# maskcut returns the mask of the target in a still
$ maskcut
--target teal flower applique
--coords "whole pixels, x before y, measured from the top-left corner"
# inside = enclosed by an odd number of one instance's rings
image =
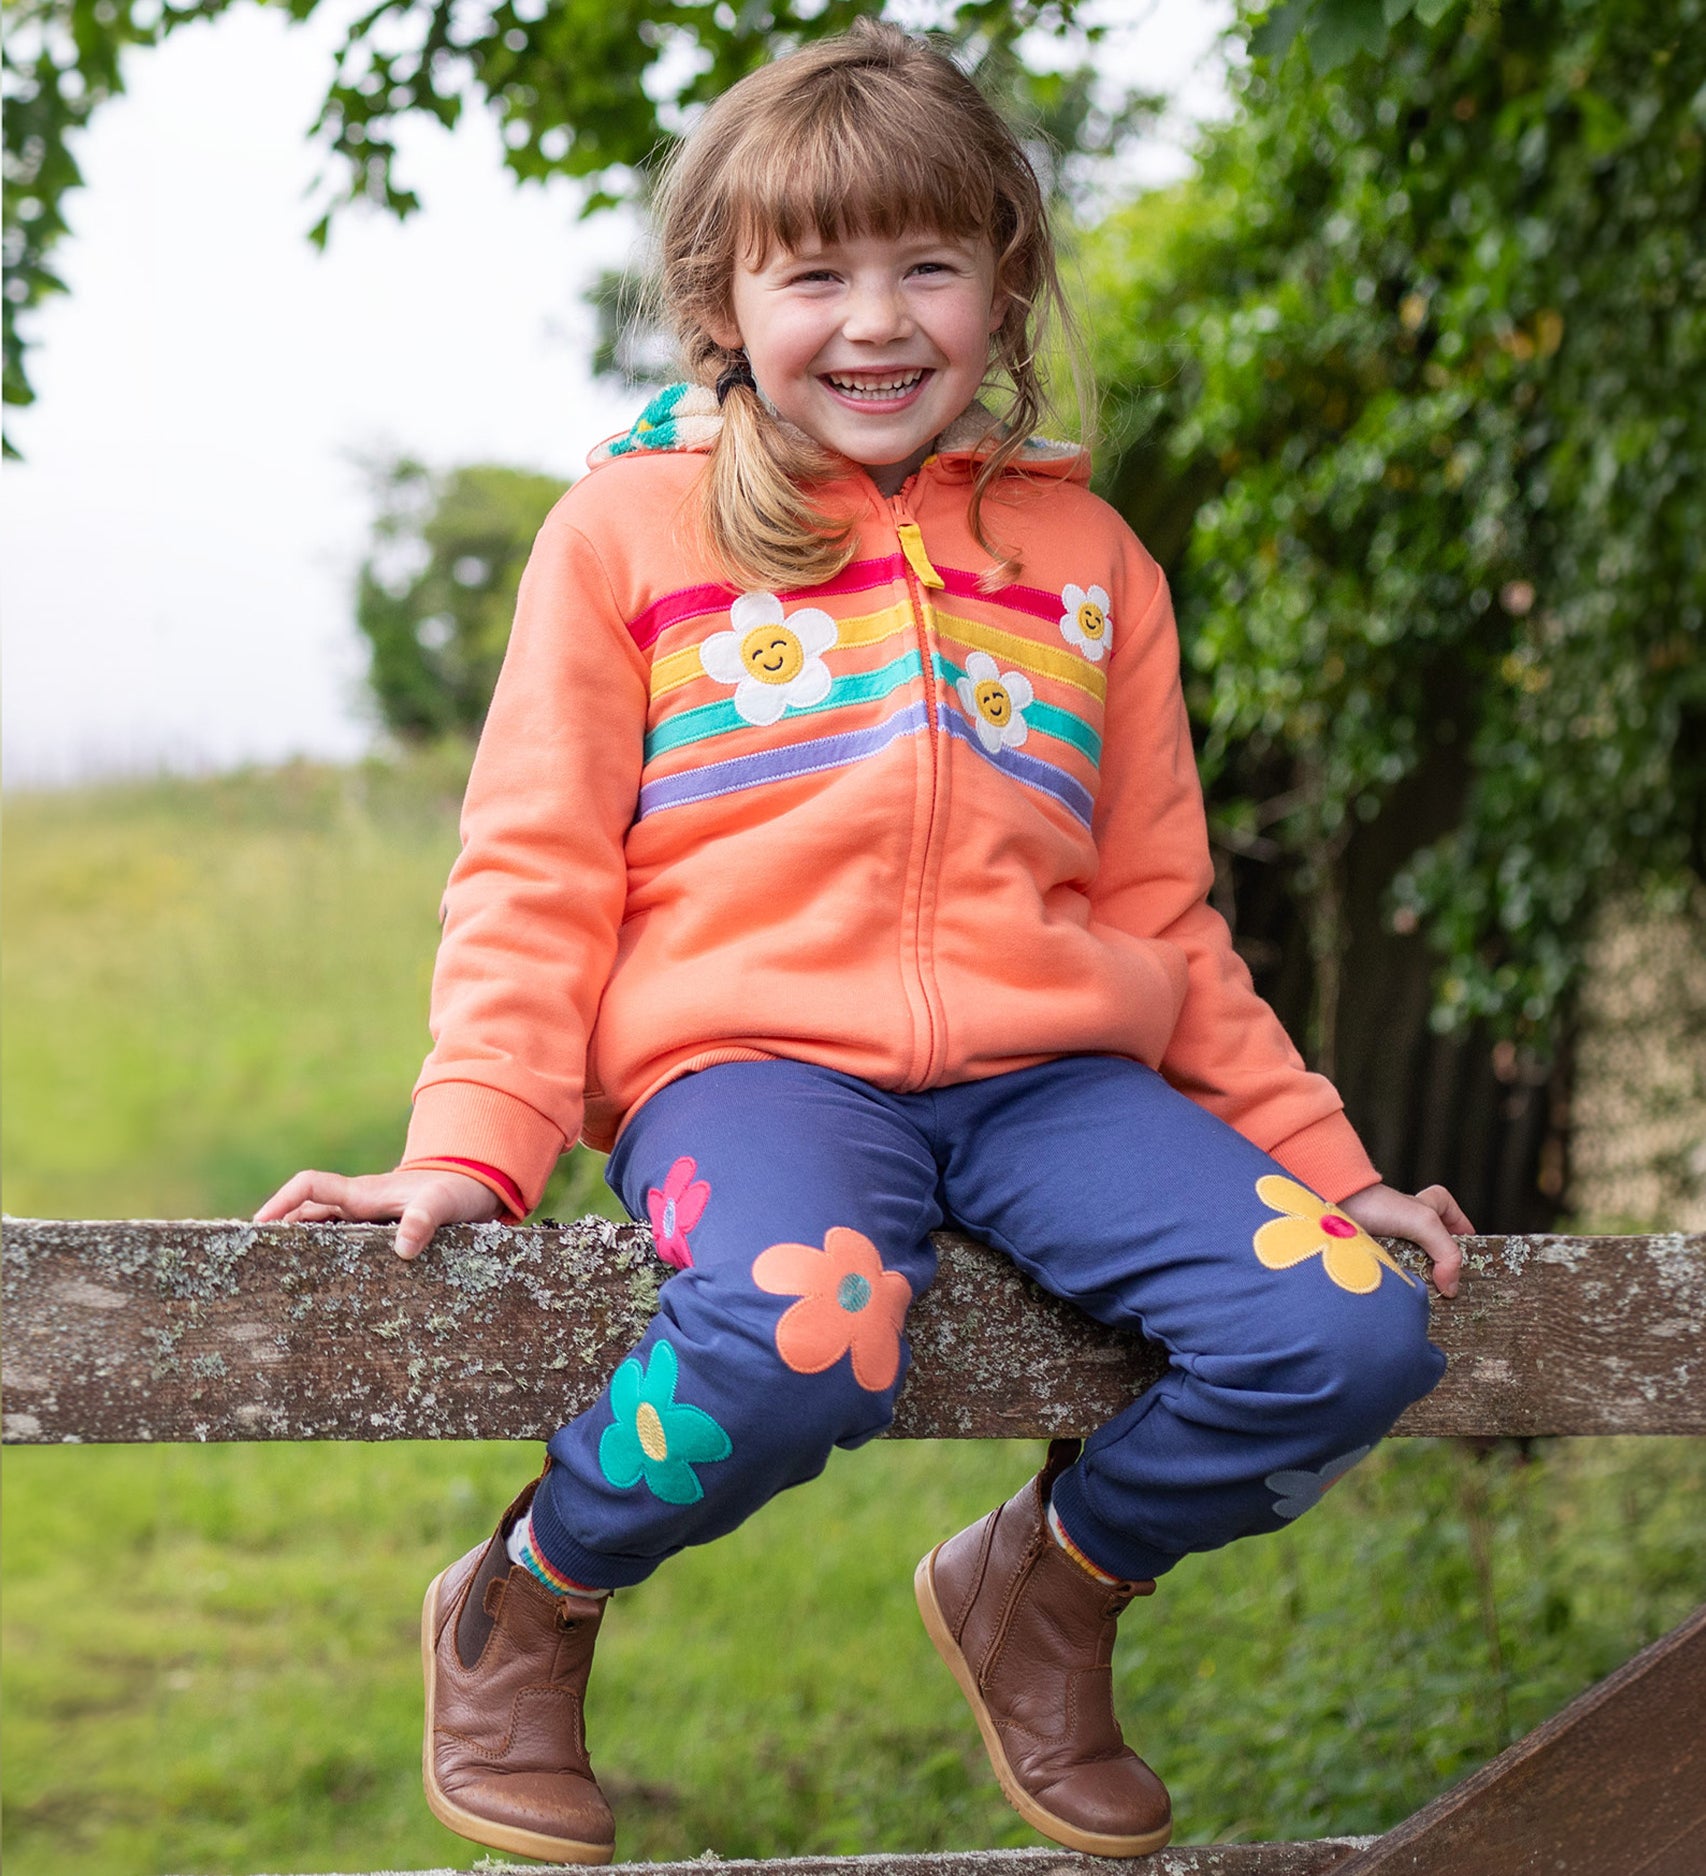
[[[647,1368],[630,1357],[616,1371],[610,1391],[615,1420],[601,1435],[598,1455],[601,1472],[615,1488],[626,1491],[643,1480],[654,1495],[671,1504],[686,1505],[699,1501],[705,1493],[693,1465],[726,1459],[733,1452],[729,1436],[706,1411],[674,1400],[679,1361],[670,1343],[660,1340],[654,1345]]]

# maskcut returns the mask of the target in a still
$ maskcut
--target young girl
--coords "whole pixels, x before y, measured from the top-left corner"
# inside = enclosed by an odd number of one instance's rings
[[[905,1311],[934,1277],[930,1232],[952,1220],[1084,1310],[1166,1344],[1169,1374],[1085,1444],[1057,1442],[1040,1477],[919,1564],[915,1592],[932,1641],[965,1692],[1006,1796],[1047,1837],[1093,1854],[1143,1854],[1170,1834],[1167,1792],[1119,1735],[1109,1688],[1115,1617],[1185,1555],[1283,1525],[1438,1381],[1424,1291],[1368,1233],[1415,1239],[1451,1294],[1467,1219],[1439,1187],[1412,1199],[1381,1186],[1329,1083],[1305,1070],[1206,901],[1212,874],[1166,585],[1154,559],[1087,486],[1083,453],[1039,441],[1038,329],[1060,294],[1039,187],[1014,136],[948,58],[893,28],[868,22],[750,75],[713,106],[680,152],[660,202],[662,281],[690,380],[662,394],[555,509],[539,536],[468,792],[433,993],[433,1036],[400,1169],[358,1179],[305,1171],[262,1208],[261,1219],[399,1218],[398,1254],[415,1257],[444,1222],[524,1216],[575,1139],[611,1149],[608,1179],[674,1270],[653,1323],[597,1403],[551,1439],[544,1473],[427,1593],[423,1619],[428,1803],[449,1827],[492,1847],[560,1861],[608,1861],[615,1832],[585,1751],[581,1705],[605,1598],[885,1429],[906,1370]]]

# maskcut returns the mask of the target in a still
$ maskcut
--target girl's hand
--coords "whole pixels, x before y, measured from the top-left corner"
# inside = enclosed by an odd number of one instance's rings
[[[1379,1183],[1342,1200],[1337,1207],[1371,1235],[1406,1239],[1420,1246],[1432,1262],[1434,1283],[1442,1297],[1456,1295],[1462,1253],[1455,1237],[1473,1235],[1473,1225],[1444,1186],[1432,1185],[1413,1197]]]
[[[300,1171],[255,1213],[255,1222],[299,1222],[399,1220],[395,1249],[400,1257],[410,1261],[419,1255],[441,1224],[492,1221],[504,1211],[496,1194],[478,1180],[448,1171],[418,1169],[352,1177],[312,1170]]]

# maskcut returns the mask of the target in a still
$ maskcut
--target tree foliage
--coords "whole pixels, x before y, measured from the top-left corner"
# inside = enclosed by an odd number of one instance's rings
[[[1236,115],[1204,141],[1199,175],[1112,218],[1090,243],[1098,359],[1120,445],[1105,485],[1173,567],[1218,834],[1233,850],[1287,866],[1309,911],[1329,1058],[1344,857],[1367,824],[1403,813],[1386,913],[1394,930],[1424,930],[1442,958],[1434,1016],[1441,1028],[1484,1016],[1515,1041],[1548,1047],[1578,971],[1590,915],[1612,890],[1674,886],[1701,863],[1706,797],[1706,193],[1706,8],[1701,1],[1475,0],[1466,19],[1403,22],[1380,65],[1363,60],[1343,79],[1307,81],[1301,56],[1255,62],[1235,81]]]
[[[420,205],[397,168],[398,128],[412,118],[453,126],[469,102],[485,106],[498,119],[509,169],[522,181],[565,175],[588,181],[587,211],[642,193],[645,173],[698,106],[787,46],[845,28],[871,7],[860,0],[774,0],[740,7],[655,0],[375,0],[348,25],[310,135],[326,157],[311,238],[322,244],[339,209],[363,201],[404,217]],[[65,198],[82,181],[74,153],[77,136],[104,102],[122,92],[130,59],[184,25],[222,15],[233,0],[9,0],[3,58],[5,109],[5,402],[32,402],[20,319],[64,286],[52,266],[53,249],[66,233]],[[1071,27],[1077,0],[942,0],[939,23],[976,57],[1006,57],[1021,34],[1033,28],[1060,33]],[[315,13],[323,0],[264,0],[300,23]]]
[[[507,644],[519,581],[535,535],[565,485],[558,479],[509,467],[472,464],[436,474],[414,460],[391,462],[374,475],[379,501],[372,552],[357,576],[356,621],[370,651],[369,685],[386,727],[409,742],[479,731]]]
[[[346,28],[311,135],[326,157],[311,237],[322,244],[339,208],[364,201],[403,217],[420,205],[396,166],[398,127],[419,117],[452,127],[470,102],[498,118],[509,169],[522,181],[565,175],[587,180],[587,211],[643,195],[646,172],[699,106],[775,54],[885,8],[865,0],[777,0],[715,5],[699,0],[372,0]],[[63,287],[50,259],[65,231],[65,196],[81,182],[73,145],[95,110],[122,90],[130,58],[182,26],[219,16],[234,0],[9,0],[3,49],[5,182],[4,402],[33,402],[19,320]],[[1068,35],[1092,56],[1072,72],[1030,74],[1030,93],[1043,113],[1072,109],[1075,90],[1088,103],[1095,45],[1107,28],[1077,21],[1079,0],[937,0],[927,11],[972,64],[1025,72],[1014,50],[1027,32]],[[1336,58],[1349,20],[1355,44],[1381,44],[1388,20],[1416,4],[1434,11],[1457,0],[1292,0],[1276,14],[1276,32],[1324,38],[1325,57]],[[1118,134],[1087,108],[1079,112],[1080,149]],[[304,22],[323,0],[261,0]]]

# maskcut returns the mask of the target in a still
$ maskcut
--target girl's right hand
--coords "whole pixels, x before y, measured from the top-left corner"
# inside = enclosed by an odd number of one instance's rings
[[[352,1177],[312,1170],[301,1171],[276,1192],[254,1215],[254,1222],[299,1222],[399,1220],[395,1246],[398,1256],[410,1261],[419,1255],[440,1225],[495,1220],[504,1209],[497,1195],[478,1180],[448,1171],[418,1169]]]

